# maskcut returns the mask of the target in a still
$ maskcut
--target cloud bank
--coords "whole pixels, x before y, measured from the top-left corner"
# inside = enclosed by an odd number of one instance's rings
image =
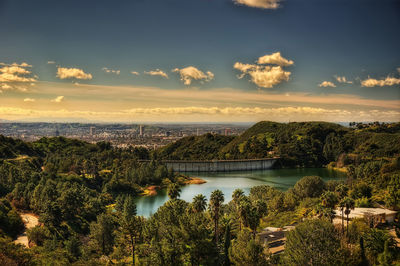
[[[8,64],[4,63],[0,63],[0,78],[0,92],[7,90],[12,90],[27,91],[30,87],[34,85],[37,80],[37,76],[33,75],[31,70],[26,69],[33,67],[25,62],[20,64],[16,63]]]
[[[379,80],[371,78],[361,81],[361,86],[364,87],[371,87],[380,86],[378,87],[389,86],[400,85],[400,80],[399,78],[389,77],[389,76],[384,79]]]

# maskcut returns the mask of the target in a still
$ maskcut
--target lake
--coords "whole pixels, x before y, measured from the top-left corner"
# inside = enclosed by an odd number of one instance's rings
[[[229,202],[233,191],[238,188],[243,189],[247,195],[251,187],[261,185],[268,185],[284,191],[294,186],[298,180],[305,176],[316,175],[322,177],[324,181],[345,179],[346,173],[324,168],[304,168],[302,169],[275,169],[254,171],[236,172],[227,172],[211,173],[207,172],[201,173],[186,173],[190,176],[202,178],[208,182],[204,184],[197,184],[182,186],[180,198],[186,201],[191,202],[194,196],[198,194],[203,194],[209,199],[211,192],[219,188],[225,195],[225,203]],[[165,203],[168,199],[165,189],[158,191],[157,196],[145,196],[137,198],[137,214],[147,217],[156,212],[159,207]]]

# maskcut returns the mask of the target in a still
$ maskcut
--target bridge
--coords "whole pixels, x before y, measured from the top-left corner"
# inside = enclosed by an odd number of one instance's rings
[[[242,171],[263,170],[272,168],[272,167],[279,158],[263,158],[259,159],[253,159],[231,160],[203,160],[205,161],[197,160],[188,161],[182,160],[166,160],[162,161],[167,167],[172,169],[177,172],[217,172],[238,171]]]

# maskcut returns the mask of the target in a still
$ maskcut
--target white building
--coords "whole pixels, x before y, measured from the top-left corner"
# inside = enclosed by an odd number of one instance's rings
[[[357,218],[365,218],[372,217],[378,221],[380,223],[386,223],[384,222],[390,223],[394,222],[395,217],[397,213],[397,211],[393,211],[388,209],[380,208],[356,208],[350,212],[349,216],[349,220],[351,220]],[[340,209],[336,209],[335,212],[335,216],[339,218],[343,217],[342,216],[342,213]],[[347,219],[347,214],[343,213],[345,219]]]

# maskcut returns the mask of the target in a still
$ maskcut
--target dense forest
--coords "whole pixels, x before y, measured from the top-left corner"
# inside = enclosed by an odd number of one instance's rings
[[[400,209],[400,124],[355,124],[348,128],[336,124],[319,122],[281,124],[272,122],[259,122],[239,137],[228,137],[209,134],[185,138],[153,152],[140,148],[118,149],[105,142],[94,144],[61,137],[46,138],[30,143],[0,136],[0,265],[269,265],[390,265],[400,263],[399,248],[388,229],[393,227],[399,238],[400,232],[398,220],[388,227],[371,226],[371,221],[359,219],[340,227],[332,223],[334,208],[350,214],[354,207],[384,207],[395,210]],[[160,160],[179,159],[185,160],[204,159],[261,158],[261,157],[281,157],[276,167],[319,167],[324,166],[341,169],[347,172],[346,182],[333,181],[325,182],[318,176],[303,177],[291,190],[283,191],[265,185],[253,187],[248,196],[240,189],[235,190],[229,203],[224,200],[226,196],[219,190],[213,191],[209,199],[202,195],[195,195],[191,203],[179,199],[183,177],[164,166]],[[148,185],[159,185],[167,188],[169,199],[157,212],[148,218],[137,216],[135,198]],[[296,228],[287,234],[286,248],[283,253],[272,255],[257,234],[266,226],[282,227],[293,224]],[[39,217],[39,225],[27,231],[30,249],[16,244],[12,241],[24,231],[24,224],[19,214],[26,212],[33,213]]]

